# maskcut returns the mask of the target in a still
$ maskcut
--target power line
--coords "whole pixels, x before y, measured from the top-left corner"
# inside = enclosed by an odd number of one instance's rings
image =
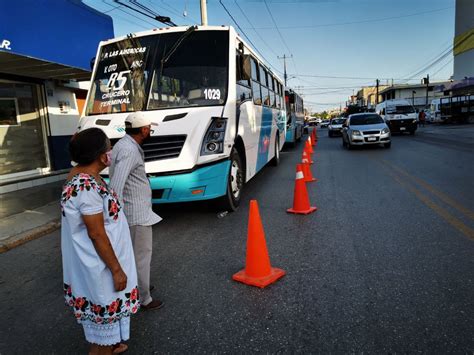
[[[448,65],[453,62],[454,58],[454,57],[452,58],[446,63],[441,67],[434,73],[431,75],[436,75],[438,73]]]
[[[186,17],[180,14],[179,10],[166,3],[164,0],[161,0],[161,1],[163,4],[171,10],[168,10],[176,14],[184,19],[186,19]],[[186,16],[190,19],[196,24],[200,24],[200,21],[197,20],[190,16]],[[147,0],[150,2],[151,4],[151,0]]]
[[[238,23],[234,18],[226,7],[222,2],[222,0],[219,0],[219,2],[234,23],[245,37],[257,52],[268,64],[270,66],[275,70],[281,74],[283,74],[283,73],[271,64],[263,55],[258,49],[258,47],[254,45],[254,44],[243,30]]]
[[[271,48],[261,36],[257,30],[255,28],[250,20],[240,6],[237,1],[238,0],[234,0],[235,4],[239,9],[247,21],[249,23],[256,34],[260,39],[264,45],[277,56],[278,56],[278,53]]]
[[[121,8],[120,5],[116,7],[106,2],[106,0],[102,0],[102,2],[108,6],[112,7],[112,9],[108,11],[118,10],[141,21],[145,23],[150,24],[154,27],[157,24],[154,24],[143,19]],[[145,26],[141,24],[134,22],[127,18],[124,18],[118,15],[114,15],[123,20],[130,23],[130,22],[144,29],[148,29],[150,28],[149,26]]]
[[[441,54],[448,50],[452,47],[452,43],[451,45],[452,40],[451,40],[446,43],[445,43],[440,47],[442,48],[441,52],[437,53],[434,57],[430,57],[430,59],[422,65],[421,66],[417,66],[416,69],[412,70],[410,70],[410,74],[404,75],[404,77],[408,78],[414,73],[418,71],[422,68],[426,66],[428,64],[433,60],[435,59]],[[446,45],[446,44],[449,44],[447,48]]]
[[[286,43],[286,42],[281,33],[274,18],[268,5],[266,0],[263,0],[264,3],[269,14],[274,25],[274,27],[277,31],[282,42],[290,54],[291,54],[291,51]]]
[[[303,29],[324,27],[337,26],[341,26],[354,24],[367,23],[380,22],[390,20],[403,18],[416,16],[431,13],[442,11],[455,8],[451,6],[448,7],[431,10],[404,15],[395,16],[380,18],[370,19],[355,21],[335,23],[314,25],[298,26],[281,26],[280,29]],[[274,29],[271,27],[257,27],[257,29]]]
[[[158,15],[160,14],[155,13],[151,10],[145,6],[139,3],[138,4],[138,0],[129,0],[130,2],[131,3],[138,7],[142,9],[143,10],[140,10],[122,2],[120,1],[122,0],[113,0],[113,1],[142,15],[146,17],[148,17],[158,21],[166,25],[171,26],[176,26],[176,25],[169,17]],[[141,11],[144,10],[150,12],[155,15],[150,15],[149,13]]]
[[[277,31],[282,42],[288,51],[294,67],[296,73],[297,72],[298,72],[295,61],[294,61],[293,57],[292,52],[286,42],[283,36],[280,31],[278,26],[275,20],[266,0],[263,0],[267,10],[270,16],[275,28]]]

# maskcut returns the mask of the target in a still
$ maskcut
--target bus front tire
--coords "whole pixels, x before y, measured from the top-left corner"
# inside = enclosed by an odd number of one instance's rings
[[[244,181],[244,172],[242,168],[242,161],[239,154],[235,148],[233,148],[230,157],[230,167],[228,175],[226,192],[224,196],[221,197],[216,200],[216,206],[219,211],[227,211],[231,212],[235,211],[238,207],[240,203]]]

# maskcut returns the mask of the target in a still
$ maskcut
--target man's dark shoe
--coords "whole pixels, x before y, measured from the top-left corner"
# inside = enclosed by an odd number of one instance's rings
[[[152,292],[155,288],[154,284],[153,286],[152,284],[149,289],[150,292]]]
[[[152,300],[149,304],[145,305],[142,304],[140,308],[146,311],[151,310],[155,310],[159,309],[163,307],[164,303],[158,300]]]

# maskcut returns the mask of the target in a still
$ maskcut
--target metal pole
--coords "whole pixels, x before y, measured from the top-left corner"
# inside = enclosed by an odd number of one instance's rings
[[[207,5],[206,1],[208,0],[201,0],[201,24],[202,26],[206,26],[208,25],[207,12]]]
[[[292,58],[293,56],[294,55],[288,56],[287,57],[285,53],[282,57],[276,57],[279,59],[283,59],[284,61],[284,74],[285,88],[287,85],[287,78],[286,63],[286,59],[288,58]]]
[[[428,104],[428,96],[429,80],[429,74],[427,74],[426,81],[426,99],[425,108],[427,108]]]
[[[377,79],[376,82],[376,99],[375,101],[377,106],[379,102],[379,79]]]

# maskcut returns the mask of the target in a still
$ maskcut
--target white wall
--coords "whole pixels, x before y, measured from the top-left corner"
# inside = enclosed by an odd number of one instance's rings
[[[474,77],[474,50],[469,50],[469,51],[459,54],[454,58],[454,67],[453,80],[459,80],[463,79],[466,77]]]
[[[69,136],[75,133],[80,115],[80,113],[77,106],[75,94],[73,90],[68,88],[58,86],[52,81],[45,82],[47,105],[51,135],[54,136]],[[69,102],[69,108],[67,113],[61,113],[59,105],[59,101]]]

